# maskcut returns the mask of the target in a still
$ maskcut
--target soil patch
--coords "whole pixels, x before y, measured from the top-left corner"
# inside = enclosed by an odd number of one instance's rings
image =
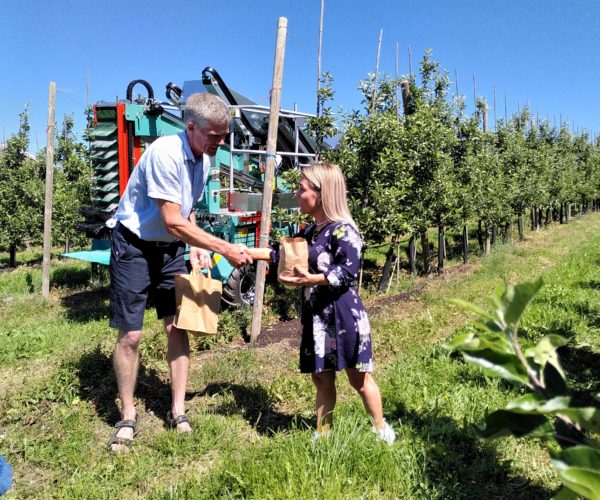
[[[301,327],[299,319],[287,321],[283,321],[273,325],[263,327],[257,340],[256,347],[265,347],[282,342],[286,342],[286,347],[292,350],[296,350],[300,348],[301,334]],[[402,302],[409,301],[421,294],[426,286],[421,285],[413,290],[393,295],[387,295],[379,297],[365,306],[367,312],[369,316],[374,317],[383,309],[391,305]]]

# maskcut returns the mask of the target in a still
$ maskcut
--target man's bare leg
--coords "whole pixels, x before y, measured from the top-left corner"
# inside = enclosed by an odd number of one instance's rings
[[[113,362],[117,380],[119,395],[121,402],[121,409],[122,419],[127,420],[136,420],[136,413],[134,405],[134,390],[136,385],[139,362],[139,355],[138,348],[142,333],[141,329],[136,331],[119,331],[119,332],[113,355]],[[125,427],[118,430],[117,437],[128,439],[133,439],[133,429]],[[117,444],[111,445],[111,451],[129,451],[125,445]]]
[[[171,411],[172,416],[175,417],[185,414],[185,398],[189,368],[189,341],[187,331],[176,328],[172,325],[173,317],[164,319],[165,329],[167,333],[168,343],[167,359],[169,364],[171,379],[172,402]],[[178,432],[191,432],[192,429],[188,422],[183,422],[177,425]]]

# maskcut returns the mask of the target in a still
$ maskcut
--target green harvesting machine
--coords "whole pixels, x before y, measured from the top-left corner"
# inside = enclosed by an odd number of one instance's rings
[[[99,102],[94,105],[94,121],[91,133],[91,145],[94,181],[93,206],[81,211],[86,220],[76,225],[92,238],[91,250],[68,253],[64,256],[92,262],[93,266],[108,265],[110,256],[110,234],[111,218],[116,210],[129,178],[147,145],[160,136],[176,134],[185,129],[182,117],[187,97],[197,92],[208,92],[218,95],[229,107],[232,117],[229,137],[211,161],[209,176],[202,199],[195,207],[197,224],[203,229],[223,239],[253,247],[258,245],[260,231],[269,108],[255,103],[227,87],[216,70],[207,66],[202,72],[201,80],[186,81],[181,88],[171,83],[166,85],[167,102],[158,102],[149,83],[143,80],[134,80],[128,85],[125,99],[114,102]],[[281,109],[278,130],[276,160],[276,175],[272,205],[287,210],[296,210],[296,201],[280,175],[289,169],[300,168],[313,160],[316,150],[315,142],[304,130],[306,119],[313,115]],[[221,255],[213,254],[212,277],[223,282],[223,301],[234,306],[250,305],[254,300],[255,269],[252,265],[236,270]],[[134,97],[135,86],[145,87],[145,96]],[[289,224],[282,231],[290,233],[297,229]]]

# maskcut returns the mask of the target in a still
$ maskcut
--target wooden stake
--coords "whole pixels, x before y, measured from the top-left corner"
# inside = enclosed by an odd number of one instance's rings
[[[493,90],[493,101],[494,121],[494,131],[497,132],[497,117],[496,98],[496,86],[494,83]]]
[[[279,17],[278,22],[272,84],[266,155],[266,170],[265,168],[260,232],[259,247],[267,247],[270,226],[276,149],[283,69],[287,28],[287,21],[286,17]],[[266,261],[257,261],[256,286],[253,308],[250,341],[254,347],[261,329],[263,304],[266,270]]]
[[[395,87],[395,106],[396,116],[398,119],[399,113],[399,107],[398,90],[399,86],[398,83],[399,77],[398,72],[398,59],[399,45],[397,42],[396,46],[395,59],[395,81],[394,79]]]
[[[41,290],[43,298],[47,298],[49,294],[49,287],[50,263],[52,243],[52,214],[53,192],[54,145],[55,127],[55,106],[56,84],[52,80],[49,85],[48,114],[47,137],[46,164],[45,195],[44,220],[43,262],[42,263],[42,286]]]
[[[457,100],[459,97],[459,83],[457,70],[455,68],[455,80],[456,96]]]
[[[323,27],[324,7],[324,0],[321,0],[320,18],[319,37],[318,47],[317,74],[317,100],[316,115],[320,117],[320,102],[319,95],[320,89],[321,67],[321,60],[322,38]]]
[[[380,29],[380,33],[378,43],[376,63],[375,74],[375,86],[374,86],[371,98],[371,112],[374,112],[375,104],[375,98],[379,69],[380,57],[380,53],[382,38],[383,29]]]

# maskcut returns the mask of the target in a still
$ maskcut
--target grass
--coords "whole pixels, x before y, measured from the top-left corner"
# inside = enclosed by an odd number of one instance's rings
[[[559,351],[577,403],[592,404],[592,396],[600,391],[600,267],[600,214],[592,214],[527,236],[526,242],[495,246],[491,257],[473,261],[468,266],[449,265],[444,276],[428,279],[403,276],[383,299],[367,289],[363,295],[374,311],[372,322],[376,359],[376,378],[383,394],[384,412],[399,436],[392,448],[374,440],[358,397],[341,374],[333,436],[315,443],[309,441],[314,427],[313,390],[309,378],[296,373],[297,355],[283,343],[252,350],[244,348],[239,328],[249,321],[248,312],[228,311],[223,315],[220,336],[203,342],[195,340],[187,399],[188,415],[197,432],[185,437],[167,430],[164,421],[170,396],[165,337],[151,310],[146,316],[140,374],[136,394],[141,430],[130,455],[110,456],[104,448],[119,414],[111,355],[115,335],[107,325],[107,286],[89,287],[89,268],[75,262],[54,262],[51,296],[47,303],[39,298],[40,270],[33,265],[0,274],[0,453],[15,467],[15,486],[6,498],[203,498],[226,497],[261,498],[437,498],[458,497],[549,498],[560,486],[542,443],[506,438],[485,443],[476,437],[476,426],[487,413],[506,404],[520,389],[486,376],[441,347],[452,334],[468,327],[471,316],[447,301],[456,297],[482,304],[502,279],[515,283],[544,276],[545,286],[524,317],[522,339],[528,345],[550,331],[562,334],[571,342]],[[267,321],[289,313],[275,292]],[[423,290],[407,299],[396,300],[394,293]],[[380,262],[384,253],[373,253],[372,260]]]

